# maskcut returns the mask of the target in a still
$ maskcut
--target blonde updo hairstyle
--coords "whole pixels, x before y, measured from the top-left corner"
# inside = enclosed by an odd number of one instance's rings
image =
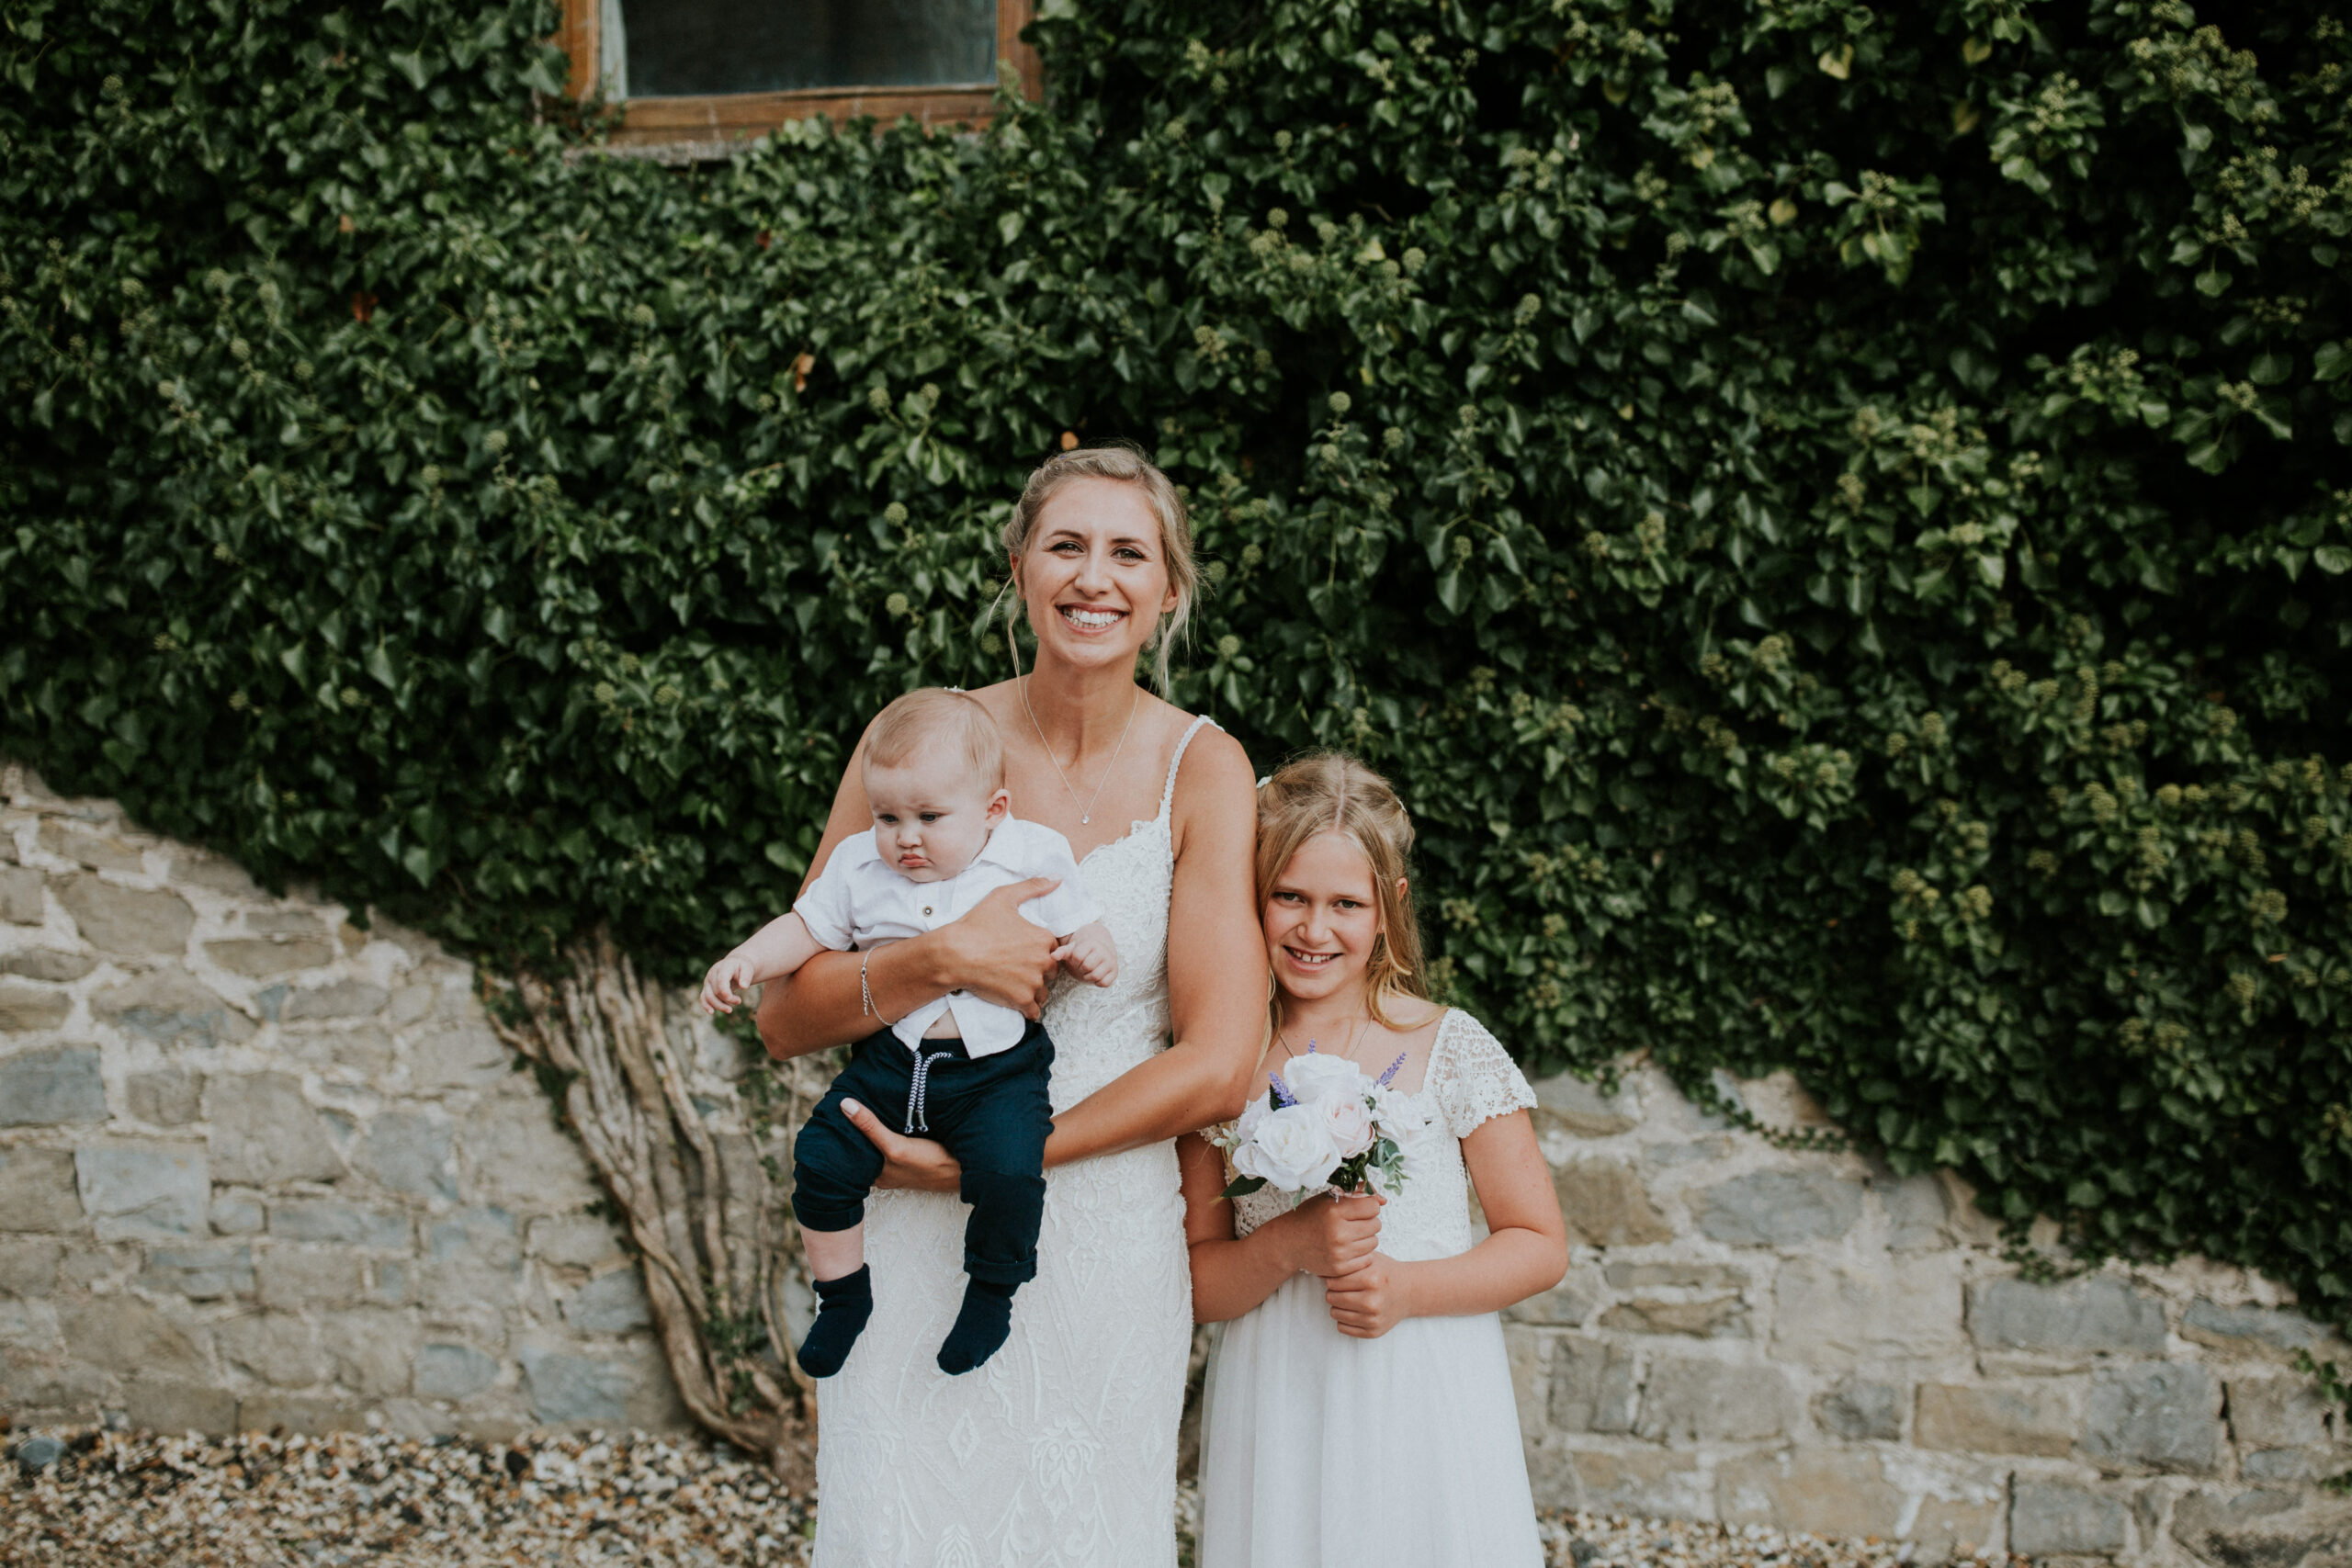
[[[1166,572],[1177,600],[1175,607],[1156,628],[1146,648],[1154,650],[1154,684],[1163,697],[1170,690],[1171,649],[1184,638],[1201,584],[1187,510],[1173,483],[1134,446],[1123,443],[1068,451],[1048,459],[1033,472],[1001,535],[1010,559],[1017,563],[1030,546],[1044,507],[1061,488],[1077,479],[1094,478],[1129,485],[1140,491],[1158,522]],[[1019,670],[1018,648],[1012,636],[1023,604],[1009,581],[1005,592],[1008,643],[1012,647],[1016,675]]]
[[[1363,982],[1370,1016],[1387,1028],[1409,1028],[1416,1020],[1397,1017],[1392,1005],[1400,998],[1430,1000],[1421,942],[1408,891],[1399,888],[1408,876],[1415,833],[1408,812],[1388,781],[1359,761],[1341,752],[1311,752],[1286,764],[1259,786],[1255,872],[1258,904],[1262,911],[1284,869],[1308,840],[1328,830],[1346,834],[1368,861],[1380,925]],[[1271,1027],[1280,1030],[1282,993],[1277,986],[1270,1001]]]

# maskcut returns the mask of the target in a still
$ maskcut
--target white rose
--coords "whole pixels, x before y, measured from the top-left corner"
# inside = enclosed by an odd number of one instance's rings
[[[1375,1137],[1373,1117],[1361,1092],[1350,1095],[1337,1095],[1313,1103],[1341,1157],[1350,1158],[1370,1148]]]
[[[1260,1096],[1251,1099],[1239,1118],[1231,1126],[1234,1145],[1247,1145],[1272,1109],[1268,1097]]]
[[[1250,1141],[1234,1151],[1234,1167],[1242,1176],[1259,1178],[1278,1190],[1295,1192],[1325,1184],[1341,1158],[1317,1110],[1304,1104],[1273,1110],[1263,1118]]]
[[[1364,1077],[1354,1064],[1344,1057],[1311,1052],[1284,1064],[1283,1077],[1301,1103],[1314,1103],[1338,1097],[1360,1098],[1365,1086]]]

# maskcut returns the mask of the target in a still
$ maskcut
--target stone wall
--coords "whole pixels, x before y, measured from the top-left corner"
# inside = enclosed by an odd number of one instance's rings
[[[422,938],[311,898],[268,897],[228,862],[133,830],[107,803],[56,799],[22,768],[0,768],[0,1407],[21,1424],[121,1417],[160,1429],[336,1428],[379,1423],[418,1435],[459,1430],[496,1438],[532,1425],[677,1427],[684,1418],[650,1333],[644,1295],[577,1146],[556,1124],[548,1098],[491,1032],[469,969]]]
[[[2051,1285],[2021,1280],[1962,1185],[1949,1176],[1902,1179],[1854,1154],[1791,1153],[1700,1111],[1654,1068],[1635,1068],[1613,1099],[1566,1076],[1541,1083],[1540,1127],[1576,1249],[1564,1284],[1507,1314],[1524,1432],[1539,1503],[1915,1541],[1917,1561],[2002,1550],[2044,1558],[2112,1558],[2130,1563],[2319,1568],[2352,1564],[2352,1508],[2312,1483],[2352,1467],[2352,1441],[2291,1361],[2303,1348],[2348,1364],[2345,1345],[2292,1311],[2286,1292],[2255,1274],[2200,1262],[2134,1269],[2114,1265]],[[1820,1126],[1822,1118],[1786,1077],[1719,1085],[1770,1127]]]
[[[357,1426],[503,1436],[528,1425],[681,1426],[684,1415],[649,1333],[643,1294],[578,1149],[487,1026],[468,969],[417,936],[312,899],[268,897],[228,863],[135,831],[107,804],[54,799],[20,769],[0,769],[0,1409],[21,1424],[88,1420],[107,1412],[163,1429]],[[2053,1286],[2022,1280],[1961,1185],[1948,1177],[1899,1179],[1855,1154],[1789,1153],[1698,1111],[1655,1069],[1635,1067],[1613,1099],[1566,1076],[1541,1083],[1538,1122],[1577,1248],[1564,1284],[1507,1314],[1522,1421],[1539,1503],[1913,1541],[1922,1562],[1977,1551],[2213,1568],[2352,1568],[2352,1507],[2313,1483],[2352,1467],[2352,1440],[2290,1363],[2298,1348],[2352,1361],[2262,1278],[2203,1263],[2098,1270]],[[1781,1078],[1720,1085],[1770,1126],[1819,1125],[1804,1096]],[[726,1039],[697,1026],[691,1058],[716,1092],[742,1071]]]

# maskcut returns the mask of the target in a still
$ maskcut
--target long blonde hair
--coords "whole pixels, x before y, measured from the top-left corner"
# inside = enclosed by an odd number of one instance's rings
[[[1158,625],[1147,648],[1154,650],[1154,685],[1164,698],[1170,690],[1171,649],[1184,639],[1201,584],[1187,510],[1174,484],[1133,445],[1119,443],[1063,452],[1048,459],[1033,472],[1001,536],[1003,547],[1015,562],[1026,552],[1042,510],[1058,490],[1075,479],[1096,478],[1130,485],[1141,491],[1159,525],[1165,569],[1177,599],[1175,608]],[[1012,599],[1005,607],[1007,637],[1010,644],[1023,604],[1008,582],[998,600]],[[1012,644],[1016,675],[1019,668],[1017,644]]]
[[[1343,833],[1361,850],[1369,863],[1380,926],[1363,977],[1365,999],[1371,1016],[1387,1029],[1409,1027],[1413,1021],[1397,1019],[1390,1005],[1399,998],[1430,999],[1420,936],[1406,884],[1415,836],[1410,818],[1386,778],[1344,752],[1311,752],[1286,764],[1259,786],[1255,872],[1258,903],[1261,911],[1286,867],[1306,840],[1326,830]],[[1271,1029],[1281,1028],[1281,991],[1276,986],[1269,1001]]]

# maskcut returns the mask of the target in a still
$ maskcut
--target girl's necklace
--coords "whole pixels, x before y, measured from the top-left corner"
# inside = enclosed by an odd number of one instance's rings
[[[1021,684],[1021,694],[1024,708],[1052,764],[1073,802],[1081,806],[1081,825],[1091,825],[1091,812],[1116,765],[1140,705],[1141,692],[1139,687],[1118,742],[1092,796],[1081,802],[1046,739],[1030,704],[1027,693],[1029,677],[1023,676]]]
[[[1340,1052],[1334,1054],[1351,1063],[1355,1062],[1354,1052],[1370,1021],[1368,1015],[1363,1015],[1357,1020],[1347,1044]],[[1278,1039],[1286,1051],[1286,1059],[1294,1058],[1301,1054],[1287,1041],[1286,1033],[1278,1033]],[[1310,1048],[1315,1043],[1310,1040]]]

